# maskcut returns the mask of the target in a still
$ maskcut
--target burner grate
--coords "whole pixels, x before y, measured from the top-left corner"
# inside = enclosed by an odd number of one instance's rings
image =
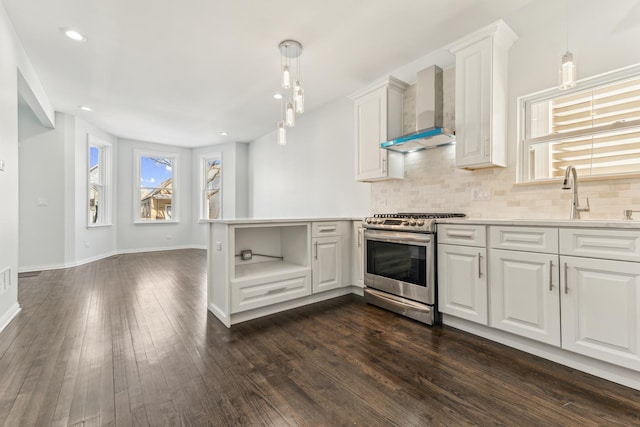
[[[466,215],[462,213],[397,213],[395,214],[375,214],[374,217],[377,218],[403,218],[426,219],[451,218],[459,218],[466,217]]]

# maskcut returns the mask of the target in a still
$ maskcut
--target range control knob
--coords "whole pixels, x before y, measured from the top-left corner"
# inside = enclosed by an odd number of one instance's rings
[[[416,224],[416,220],[412,218],[409,220],[409,224],[412,226],[415,226]]]
[[[407,219],[403,219],[402,221],[402,225],[407,225],[409,224],[409,220]]]
[[[423,219],[418,219],[417,221],[417,225],[419,226],[423,226],[425,222],[424,221]]]
[[[366,218],[366,223],[369,224],[373,221],[372,220],[371,218]]]

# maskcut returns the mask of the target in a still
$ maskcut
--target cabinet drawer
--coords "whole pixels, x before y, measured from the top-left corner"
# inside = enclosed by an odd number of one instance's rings
[[[236,313],[269,305],[309,295],[311,294],[311,282],[309,273],[305,275],[286,279],[280,279],[272,282],[252,283],[233,283],[231,286],[231,313]]]
[[[545,253],[558,253],[558,228],[525,227],[503,226],[491,226],[489,234],[490,236],[490,247],[498,249],[514,250]]]
[[[341,232],[340,223],[340,222],[336,221],[332,222],[312,222],[312,237],[333,236],[340,235]]]
[[[640,261],[640,231],[630,230],[598,229],[599,230],[587,229],[560,229],[560,253],[566,255],[628,261]]]
[[[438,243],[472,246],[485,247],[486,245],[486,227],[482,225],[469,225],[447,224],[437,224],[437,235]]]

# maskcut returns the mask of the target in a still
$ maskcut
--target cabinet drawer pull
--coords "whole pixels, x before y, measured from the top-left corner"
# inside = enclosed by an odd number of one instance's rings
[[[318,260],[318,242],[315,242],[314,245],[314,259]]]
[[[322,226],[318,227],[318,232],[322,233],[325,232],[332,232],[336,231],[336,226]]]
[[[565,290],[565,294],[568,294],[568,279],[567,281],[568,275],[568,265],[566,261],[564,264],[564,274]]]
[[[446,233],[447,236],[456,237],[458,237],[473,238],[474,234],[474,232],[473,231],[455,230],[447,230]]]
[[[358,230],[358,242],[357,246],[360,247],[362,246],[362,240],[363,230]]]
[[[553,262],[554,261],[550,260],[549,273],[549,291],[552,291],[553,289]]]
[[[281,288],[273,289],[267,291],[267,294],[273,294],[282,292],[287,290],[286,286]]]
[[[481,253],[478,253],[478,278],[481,278],[482,274],[481,267]]]

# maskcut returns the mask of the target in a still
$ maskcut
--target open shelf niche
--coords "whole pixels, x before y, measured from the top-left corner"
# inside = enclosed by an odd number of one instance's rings
[[[309,249],[310,245],[310,232],[308,224],[297,224],[287,225],[280,224],[271,226],[267,225],[240,227],[236,227],[232,238],[234,254],[233,266],[230,277],[232,282],[244,281],[281,275],[310,269]],[[252,256],[251,260],[242,260],[240,254],[242,250],[252,250]]]

